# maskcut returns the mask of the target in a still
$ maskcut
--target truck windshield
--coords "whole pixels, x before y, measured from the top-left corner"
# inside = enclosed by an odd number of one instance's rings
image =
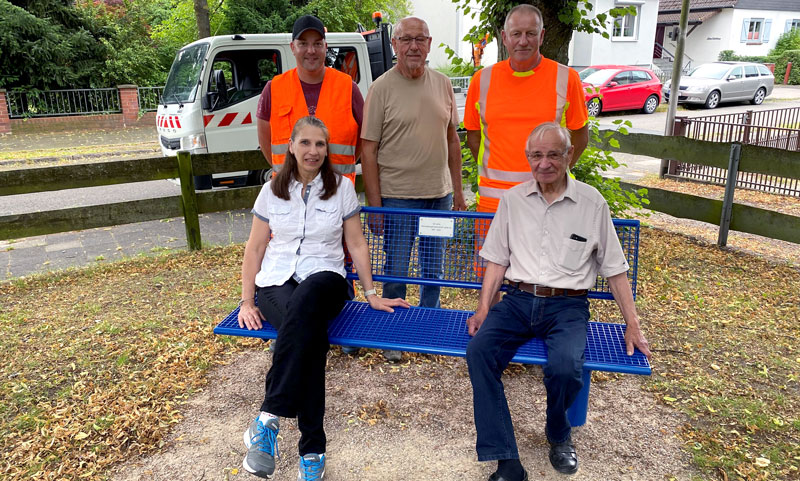
[[[194,102],[199,85],[200,77],[204,59],[210,44],[204,43],[178,51],[169,73],[164,90],[162,102],[166,104],[186,103],[190,103]]]

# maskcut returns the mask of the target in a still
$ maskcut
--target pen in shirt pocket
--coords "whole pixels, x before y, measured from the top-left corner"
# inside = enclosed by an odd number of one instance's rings
[[[570,239],[573,240],[581,242],[587,242],[587,239],[579,235],[573,233],[572,235],[571,233]]]

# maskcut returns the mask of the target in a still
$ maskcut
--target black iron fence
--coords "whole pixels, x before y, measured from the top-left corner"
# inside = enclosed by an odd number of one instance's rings
[[[120,113],[122,111],[118,88],[102,88],[100,89],[77,89],[41,91],[37,90],[19,91],[7,91],[7,99],[10,118],[61,116]]]
[[[139,111],[145,112],[156,111],[163,95],[164,86],[159,87],[138,87],[138,93]]]
[[[739,142],[743,144],[760,146],[800,152],[800,107],[788,108],[717,115],[691,118],[678,116],[675,120],[674,135],[715,142]],[[737,187],[791,196],[800,197],[800,180],[756,173],[739,172],[737,179]],[[671,160],[668,175],[693,180],[725,185],[728,176],[727,169]]]

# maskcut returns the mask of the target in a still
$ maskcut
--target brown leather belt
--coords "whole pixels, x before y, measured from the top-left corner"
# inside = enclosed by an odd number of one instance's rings
[[[582,296],[587,295],[587,289],[580,290],[562,289],[521,282],[507,281],[507,284],[521,290],[532,294],[537,297],[571,296]]]

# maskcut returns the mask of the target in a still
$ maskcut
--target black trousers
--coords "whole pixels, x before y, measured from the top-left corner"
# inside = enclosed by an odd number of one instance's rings
[[[299,452],[300,456],[311,453],[325,453],[326,439],[323,424],[325,405],[325,368],[329,346],[327,330],[328,323],[338,315],[348,297],[348,284],[342,276],[333,272],[320,272],[310,276],[299,284],[293,278],[280,286],[258,288],[259,309],[278,332],[278,342],[274,351],[272,365],[266,376],[264,401],[260,410],[279,416],[290,418],[297,417],[300,433]]]

